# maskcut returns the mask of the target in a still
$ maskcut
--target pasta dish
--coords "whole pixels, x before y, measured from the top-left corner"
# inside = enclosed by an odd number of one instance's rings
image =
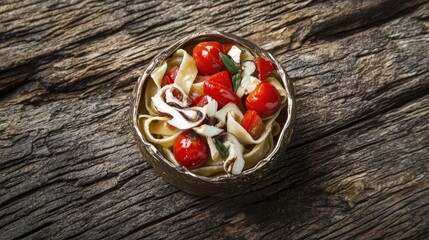
[[[222,43],[215,41],[204,41],[184,49],[178,49],[170,57],[165,60],[151,73],[144,90],[144,110],[139,116],[139,125],[147,140],[155,145],[163,153],[164,157],[177,166],[183,166],[195,174],[211,177],[227,174],[238,175],[245,170],[253,167],[274,149],[276,138],[281,131],[282,121],[281,112],[287,101],[287,93],[277,74],[275,66],[270,60],[251,52],[243,46],[233,42]]]

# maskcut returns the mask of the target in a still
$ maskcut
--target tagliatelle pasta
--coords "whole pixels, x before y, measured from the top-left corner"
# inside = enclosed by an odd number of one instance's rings
[[[157,88],[161,88],[162,81],[164,76],[167,69],[167,63],[164,61],[161,65],[154,70],[150,75],[152,79],[154,84],[155,84]]]
[[[173,56],[176,57],[182,57],[182,62],[181,62],[179,70],[175,79],[175,84],[176,84],[187,94],[189,93],[193,83],[197,75],[198,71],[196,66],[195,61],[185,50],[181,49],[180,49],[175,52]]]
[[[281,130],[280,124],[277,119],[287,100],[287,94],[282,83],[278,79],[274,66],[270,61],[251,52],[247,49],[234,43],[222,44],[218,42],[201,42],[195,45],[191,54],[182,49],[178,49],[172,56],[161,63],[150,75],[144,91],[144,113],[140,115],[139,122],[147,141],[153,143],[173,165],[185,167],[195,174],[211,177],[226,174],[238,175],[247,169],[254,167],[274,149],[276,139]]]
[[[154,116],[140,115],[143,120],[143,125],[144,133],[149,142],[155,143],[160,145],[165,148],[169,148],[169,147],[173,146],[175,139],[183,132],[178,130],[172,131],[167,127],[160,127],[160,121],[164,125],[170,118]]]
[[[245,164],[245,169],[248,169],[255,166],[257,163],[273,150],[274,146],[273,135],[271,132],[262,142],[252,147],[251,150],[244,154]]]
[[[276,116],[277,118],[278,113],[265,122],[265,129],[262,133],[261,135],[257,140],[253,139],[249,132],[248,133],[239,122],[243,121],[242,120],[239,115],[234,116],[230,113],[228,113],[227,127],[227,131],[234,134],[237,138],[241,144],[245,145],[254,144],[258,144],[265,140],[272,129],[271,128],[272,124],[275,119]]]
[[[203,89],[204,83],[202,82],[198,83],[193,83],[191,87],[191,92],[196,92],[200,94],[203,94]]]

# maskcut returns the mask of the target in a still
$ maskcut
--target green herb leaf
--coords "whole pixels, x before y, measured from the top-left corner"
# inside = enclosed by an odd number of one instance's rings
[[[229,151],[223,143],[217,138],[215,138],[215,145],[217,149],[220,153],[221,157],[224,158],[228,157],[229,153]]]
[[[195,140],[197,139],[197,133],[194,131],[192,131],[187,135],[190,139]]]
[[[236,92],[238,88],[240,85],[242,79],[240,74],[238,73],[234,75],[232,79],[234,91]]]
[[[239,73],[237,68],[234,62],[226,55],[222,53],[219,53],[219,55],[225,66],[229,72],[233,75]]]

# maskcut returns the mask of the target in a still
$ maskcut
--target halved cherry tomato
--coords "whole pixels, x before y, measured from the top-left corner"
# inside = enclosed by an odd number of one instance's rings
[[[228,53],[234,44],[231,42],[229,42],[223,45],[225,50],[225,53]]]
[[[164,77],[162,81],[161,87],[162,86],[169,85],[174,83],[176,77],[179,70],[179,67],[175,66],[174,67],[170,69]]]
[[[193,50],[193,57],[196,62],[196,65],[199,73],[203,75],[210,75],[215,73],[221,70],[224,65],[218,53],[225,53],[223,45],[215,41],[209,42],[201,42],[196,45]]]
[[[192,169],[199,166],[203,165],[207,159],[209,155],[209,147],[205,138],[202,137],[192,130],[188,130],[179,135],[175,141],[173,148],[174,157],[179,164],[189,169]]]
[[[229,71],[222,71],[208,77],[207,80],[218,83],[230,89],[232,89],[232,83],[231,78],[228,72]]]
[[[254,140],[258,139],[262,134],[265,129],[265,127],[261,119],[258,115],[257,112],[252,110],[248,110],[245,114],[241,122],[241,124],[246,131],[251,135]]]
[[[261,57],[257,57],[254,61],[256,65],[256,68],[258,72],[258,76],[259,80],[263,81],[270,75],[274,68],[274,66],[272,62],[266,59]]]
[[[241,102],[241,100],[235,92],[231,89],[227,87],[216,82],[213,82],[209,80],[208,80],[204,82],[204,94],[208,95],[217,101],[219,106],[219,110],[221,108],[230,102],[237,104]]]
[[[196,92],[192,92],[191,94],[190,92],[189,98],[191,99],[192,103],[193,106],[204,107],[208,102],[207,95],[202,95]]]
[[[196,105],[199,107],[203,107],[208,104],[208,102],[207,95],[204,95],[200,100],[198,104]]]
[[[191,98],[192,104],[193,106],[197,106],[200,101],[203,97],[204,96],[197,92],[191,92],[189,95],[190,100]]]
[[[257,112],[259,116],[264,117],[270,116],[277,111],[280,107],[281,102],[281,98],[279,92],[274,86],[267,82],[263,82],[256,86],[256,87],[247,97],[245,101],[245,105],[247,110],[253,110]]]

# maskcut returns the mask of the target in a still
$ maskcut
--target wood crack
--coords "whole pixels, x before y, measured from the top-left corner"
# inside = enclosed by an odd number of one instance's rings
[[[342,29],[342,27],[350,24],[354,26],[353,22],[356,21],[356,16],[350,14],[350,18],[342,19],[340,17],[340,22],[336,22],[336,24],[332,27],[323,28],[319,31],[313,33],[306,39],[311,39],[310,42],[314,43],[317,41],[335,41],[356,34],[364,32],[370,29],[379,27],[400,17],[411,14],[415,11],[421,6],[429,2],[425,0],[423,1],[416,1],[414,6],[412,5],[410,6],[406,3],[399,3],[395,1],[386,1],[380,5],[378,5],[374,8],[368,9],[363,16],[371,16],[369,19],[359,19],[365,23],[350,29]],[[383,16],[380,18],[372,19],[372,16],[370,15]],[[389,9],[389,11],[384,11],[384,9]],[[384,14],[379,14],[381,10]],[[357,13],[355,14],[359,15],[362,13]],[[301,41],[306,43],[306,40]]]
[[[401,96],[402,100],[400,102],[396,101],[392,105],[388,107],[364,116],[344,125],[330,131],[323,135],[313,139],[295,145],[292,143],[288,149],[290,150],[295,149],[316,141],[320,141],[322,139],[335,134],[344,130],[352,127],[375,117],[386,113],[394,109],[399,108],[407,104],[416,100],[416,99],[420,99],[428,95],[429,85],[427,88],[411,93],[405,97]]]

